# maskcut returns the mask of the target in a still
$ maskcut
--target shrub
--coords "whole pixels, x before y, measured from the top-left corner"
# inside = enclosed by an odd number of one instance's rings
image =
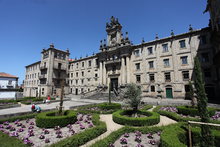
[[[198,116],[199,115],[198,108],[197,107],[187,106],[177,106],[178,112],[180,114],[194,116]],[[213,108],[208,108],[208,110],[209,116],[213,116],[214,115],[216,110]]]
[[[78,134],[76,134],[72,136],[62,140],[59,142],[51,145],[51,147],[76,147],[82,145],[91,140],[97,137],[107,131],[106,123],[99,121],[99,115],[97,114],[93,114],[92,119],[92,121],[95,126],[95,127],[88,129]]]
[[[121,104],[115,103],[110,103],[112,104],[106,103],[100,103],[102,104],[98,104],[98,107],[103,110],[110,110],[121,109]]]
[[[154,107],[152,106],[154,105],[147,105],[143,107],[142,110],[148,110]]]
[[[35,113],[31,114],[24,115],[18,116],[16,116],[4,119],[0,119],[0,124],[6,121],[13,122],[19,119],[20,120],[22,120],[30,118],[34,118],[37,114],[38,113]]]
[[[139,114],[147,116],[145,117],[129,117],[125,115],[129,115],[134,113],[134,111],[132,110],[120,110],[113,113],[113,121],[120,124],[124,125],[137,126],[148,126],[158,124],[160,121],[160,117],[158,113],[146,111],[143,110],[135,111],[136,112]]]
[[[74,123],[75,123],[77,119],[77,115],[75,111],[72,111],[68,110],[64,112],[64,115],[60,116],[56,116],[57,111],[44,112],[37,115],[36,118],[36,125],[41,128],[52,128],[56,126],[60,126],[63,127],[69,124]]]

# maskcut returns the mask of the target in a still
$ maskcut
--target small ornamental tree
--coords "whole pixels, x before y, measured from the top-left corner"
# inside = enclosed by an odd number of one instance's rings
[[[128,103],[132,108],[135,113],[136,113],[141,102],[141,88],[136,85],[132,83],[133,84],[129,84],[127,88],[127,92],[126,90],[125,95],[124,97],[128,99]]]
[[[209,121],[209,116],[207,108],[207,97],[205,91],[203,77],[201,68],[200,63],[198,58],[196,57],[194,61],[196,63],[194,63],[195,81],[195,85],[197,98],[198,104],[198,111],[200,112],[199,114],[201,118],[201,121],[204,122],[208,123]],[[213,139],[211,135],[211,131],[209,126],[207,125],[201,125],[201,139],[200,144],[201,142],[201,147],[214,146],[213,143],[214,143]]]

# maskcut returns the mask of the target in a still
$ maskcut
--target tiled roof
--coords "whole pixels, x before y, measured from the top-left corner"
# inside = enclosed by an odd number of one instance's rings
[[[15,78],[19,78],[13,75],[7,74],[9,73],[0,72],[0,77]]]

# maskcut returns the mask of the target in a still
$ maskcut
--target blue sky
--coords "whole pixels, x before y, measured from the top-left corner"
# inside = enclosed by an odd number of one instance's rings
[[[157,32],[160,38],[169,36],[172,29],[176,35],[177,34],[187,32],[189,24],[192,24],[193,28],[198,29],[205,27],[208,25],[209,14],[202,14],[206,6],[206,0],[0,0],[0,72],[6,72],[15,75],[19,77],[19,83],[21,83],[24,78],[25,72],[25,66],[34,62],[39,61],[41,56],[40,53],[43,48],[48,48],[50,43],[54,43],[55,47],[64,50],[69,48],[72,58],[90,55],[99,51],[100,40],[106,38],[105,26],[112,15],[118,18],[123,27],[123,32],[129,31],[129,37],[134,44],[139,44],[144,36],[145,42],[155,39],[155,35]]]

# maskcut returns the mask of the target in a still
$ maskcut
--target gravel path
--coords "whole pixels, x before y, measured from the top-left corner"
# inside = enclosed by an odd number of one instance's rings
[[[112,114],[108,114],[104,115],[100,115],[100,120],[105,122],[107,126],[107,132],[106,132],[103,134],[92,140],[81,146],[82,147],[88,147],[95,143],[96,142],[103,139],[113,132],[123,127],[123,125],[120,125],[116,123],[112,120]],[[165,126],[171,124],[177,123],[177,122],[165,116],[161,116],[160,114],[160,123],[159,123],[156,125],[153,126]],[[156,106],[152,106],[154,107],[148,110],[148,111],[152,111]]]
[[[123,127],[124,126],[115,123],[112,119],[112,114],[107,114],[105,115],[100,115],[100,120],[105,122],[107,126],[107,131],[103,134],[92,140],[81,146],[82,147],[88,147],[95,143],[96,142],[102,139],[103,139],[113,132]]]

